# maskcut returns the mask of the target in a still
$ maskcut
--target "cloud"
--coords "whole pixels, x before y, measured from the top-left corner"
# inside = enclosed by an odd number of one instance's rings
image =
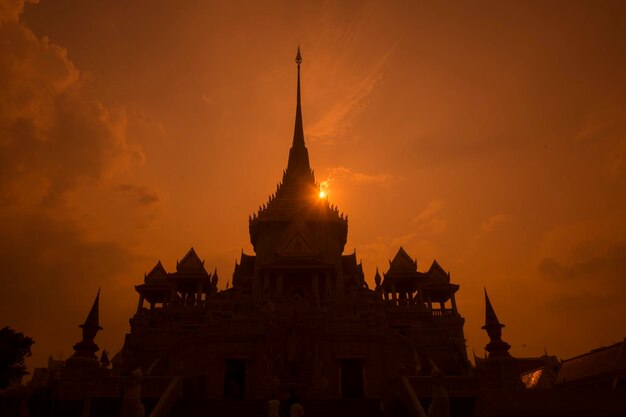
[[[0,24],[9,21],[17,21],[19,17],[23,10],[25,2],[24,0],[0,0]],[[29,3],[33,4],[38,3],[39,0],[26,0],[26,3]]]
[[[332,143],[348,129],[352,124],[352,119],[359,111],[363,109],[365,102],[375,90],[382,77],[382,68],[390,55],[394,51],[399,41],[395,41],[387,50],[366,76],[361,81],[354,91],[335,104],[321,119],[306,129],[306,135],[313,141],[319,141],[325,143]]]
[[[118,289],[113,283],[116,279],[121,281],[123,276],[128,273],[137,257],[124,244],[108,241],[93,241],[71,220],[59,218],[54,214],[45,214],[37,210],[24,213],[14,212],[10,214],[3,212],[1,217],[3,226],[0,230],[0,260],[3,270],[0,280],[0,316],[7,323],[34,338],[36,342],[29,365],[44,365],[46,357],[53,352],[71,352],[72,343],[80,339],[80,331],[76,327],[85,317],[98,288],[102,286],[104,298],[111,300]],[[106,311],[101,317],[104,328],[109,328],[123,309],[116,307],[114,312],[108,313],[112,305],[109,301],[100,307]],[[97,342],[102,346],[117,342],[115,333],[107,332],[99,335]]]
[[[551,281],[560,282],[571,282],[585,280],[585,282],[592,286],[600,284],[608,285],[611,290],[620,289],[622,293],[626,293],[626,239],[612,244],[597,253],[590,254],[585,258],[578,258],[570,263],[561,263],[555,259],[550,257],[545,258],[538,264],[538,271],[543,278]]]
[[[625,110],[622,106],[607,112],[605,112],[600,115],[596,114],[589,115],[588,119],[580,131],[574,138],[574,142],[591,144],[597,146],[602,145],[603,158],[605,162],[602,168],[603,172],[610,178],[616,178],[622,175],[626,170],[626,119],[623,115]]]
[[[501,224],[508,220],[508,216],[504,214],[497,214],[492,216],[486,221],[481,224],[481,232],[486,235],[492,232]]]
[[[386,173],[376,174],[370,174],[362,172],[354,171],[352,169],[341,166],[327,169],[329,170],[328,178],[324,181],[329,184],[334,182],[339,179],[358,184],[380,184],[385,183],[391,180],[392,176]]]
[[[26,26],[9,20],[0,26],[0,92],[0,138],[0,201],[7,204],[17,201],[14,197],[28,188],[32,193],[27,203],[31,204],[37,200],[41,203],[50,204],[63,197],[65,193],[85,181],[98,181],[117,171],[122,171],[144,159],[140,149],[129,145],[126,135],[126,115],[122,110],[109,109],[97,101],[87,98],[82,94],[80,73],[69,59],[66,50],[44,38],[38,39]]]
[[[422,234],[439,235],[443,234],[447,229],[447,222],[440,214],[445,204],[443,200],[435,199],[428,203],[428,205],[416,216],[411,220],[411,225],[415,225]]]
[[[411,221],[412,224],[422,223],[429,220],[436,214],[441,210],[445,203],[441,200],[437,199],[432,201],[415,217]]]
[[[127,184],[123,184],[118,186],[118,190],[126,194],[134,196],[141,205],[147,206],[155,204],[160,201],[159,195],[148,187],[146,186]]]
[[[93,198],[89,201],[80,197],[97,195],[102,189],[111,189],[135,167],[143,163],[143,152],[128,138],[127,113],[122,109],[109,108],[84,92],[84,80],[64,48],[36,35],[18,19],[25,3],[0,1],[0,225],[0,260],[3,270],[0,280],[0,316],[10,324],[18,327],[37,341],[33,357],[34,364],[41,365],[48,353],[71,349],[71,340],[78,340],[80,334],[75,327],[83,319],[93,299],[85,300],[84,294],[94,294],[99,286],[108,294],[122,285],[120,276],[132,269],[139,257],[129,243],[121,239],[104,239],[88,227],[91,204],[104,211],[113,203]],[[127,179],[116,189],[134,196],[141,207],[158,202],[158,194],[146,186],[133,185]],[[122,202],[115,202],[123,205],[121,222],[128,220],[137,206]],[[99,216],[95,221],[102,228],[114,228]],[[123,308],[116,306],[117,315]]]

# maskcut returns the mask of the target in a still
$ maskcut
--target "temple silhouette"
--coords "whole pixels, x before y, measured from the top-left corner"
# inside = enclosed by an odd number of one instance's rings
[[[487,357],[468,360],[463,329],[465,321],[457,307],[456,297],[460,287],[437,261],[421,271],[416,260],[400,247],[382,276],[377,268],[374,278],[375,288],[368,288],[361,263],[355,253],[344,253],[348,232],[348,217],[321,195],[310,162],[303,129],[300,70],[302,59],[298,48],[295,126],[287,164],[277,188],[248,220],[253,254],[241,253],[232,273],[232,285],[219,291],[217,270],[208,267],[192,247],[171,269],[158,262],[135,288],[139,299],[121,350],[111,358],[105,351],[98,360],[95,340],[99,327],[99,293],[82,327],[82,340],[74,345],[75,354],[64,362],[51,360],[49,366],[35,371],[32,384],[39,389],[39,400],[31,402],[31,415],[96,416],[139,415],[139,407],[145,407],[145,416],[175,416],[264,415],[263,405],[274,393],[280,400],[295,393],[303,402],[306,416],[423,416],[438,394],[444,392],[451,416],[580,415],[562,404],[592,403],[598,398],[585,394],[602,379],[588,370],[594,354],[563,363],[548,354],[532,358],[513,358],[509,353],[510,345],[503,340],[501,325],[485,289],[486,314],[483,329],[488,333]],[[617,364],[603,377],[617,387],[626,381],[626,356],[623,343],[600,352],[602,360]],[[626,410],[613,391],[607,390],[600,400],[613,404],[611,409]],[[583,389],[574,392],[567,388],[557,389],[559,384]]]

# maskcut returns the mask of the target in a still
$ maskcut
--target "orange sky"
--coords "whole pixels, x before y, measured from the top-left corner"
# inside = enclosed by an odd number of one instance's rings
[[[626,4],[622,2],[501,2],[285,1],[259,2],[43,0],[26,4],[17,0],[0,1],[0,324],[9,325],[35,338],[30,367],[43,365],[48,355],[67,357],[80,337],[80,328],[99,286],[102,290],[100,347],[116,352],[120,347],[138,298],[133,289],[160,258],[169,271],[192,245],[212,271],[216,266],[224,289],[242,249],[250,254],[247,219],[274,189],[286,165],[295,117],[296,45],[302,45],[303,108],[306,140],[317,181],[328,181],[329,199],[349,216],[348,253],[355,248],[371,285],[376,266],[384,270],[401,244],[424,271],[436,258],[461,287],[457,298],[470,350],[483,354],[483,285],[487,287],[514,356],[539,355],[544,349],[565,358],[623,339],[626,331],[626,227]]]

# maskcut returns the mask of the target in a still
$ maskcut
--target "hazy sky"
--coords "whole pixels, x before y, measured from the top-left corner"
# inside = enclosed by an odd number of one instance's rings
[[[297,45],[302,47],[303,112],[307,145],[317,180],[329,182],[329,199],[349,216],[348,253],[355,249],[371,285],[377,265],[383,272],[401,244],[424,271],[436,258],[461,288],[457,296],[469,349],[482,356],[487,338],[480,328],[484,320],[483,285],[487,288],[515,356],[539,355],[546,349],[564,359],[626,337],[626,96],[626,2],[608,2],[276,1],[272,2],[46,0],[35,2],[0,0],[0,326],[9,325],[36,339],[29,367],[43,365],[48,355],[68,357],[98,288],[102,287],[100,348],[119,350],[138,298],[133,288],[159,259],[169,271],[192,245],[210,270],[217,268],[224,289],[242,249],[250,254],[247,217],[273,192],[286,164],[294,123]]]

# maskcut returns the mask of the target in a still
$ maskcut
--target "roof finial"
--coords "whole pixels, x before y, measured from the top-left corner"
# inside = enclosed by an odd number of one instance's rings
[[[297,55],[295,61],[298,65],[298,66],[302,63],[302,59],[300,51],[300,46],[298,45]]]
[[[302,62],[302,59],[300,51],[299,45],[295,61],[297,64],[297,100],[296,117],[293,142],[293,147],[304,147],[304,142],[303,127],[301,107],[301,93],[300,70],[300,66]]]

